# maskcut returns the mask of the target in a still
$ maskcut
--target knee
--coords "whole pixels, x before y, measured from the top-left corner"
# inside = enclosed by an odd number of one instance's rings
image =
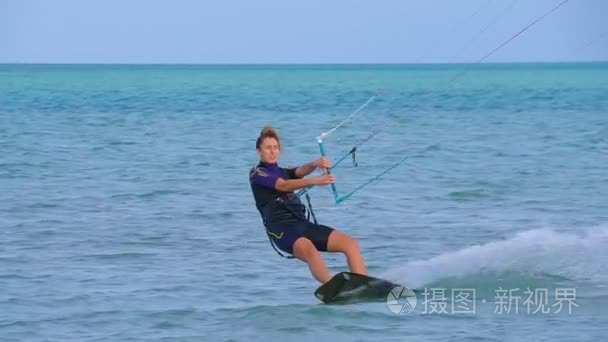
[[[295,256],[301,259],[307,260],[312,257],[318,253],[318,251],[312,242],[307,238],[299,238],[294,244],[293,248],[294,256]]]
[[[360,254],[360,247],[359,242],[355,239],[349,236],[347,236],[343,247],[344,253],[349,254]]]
[[[349,250],[350,250],[355,253],[360,253],[360,246],[358,240],[351,238],[350,242],[349,243]]]

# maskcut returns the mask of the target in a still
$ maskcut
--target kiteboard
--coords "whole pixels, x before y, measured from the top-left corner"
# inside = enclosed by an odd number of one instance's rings
[[[403,286],[386,280],[356,273],[348,272],[340,272],[332,277],[329,281],[319,287],[313,294],[324,303],[350,302],[371,301],[383,299],[385,300],[393,288]]]

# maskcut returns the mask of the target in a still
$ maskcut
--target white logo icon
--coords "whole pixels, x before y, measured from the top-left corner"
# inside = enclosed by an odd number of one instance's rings
[[[407,315],[415,309],[417,303],[417,299],[415,294],[413,290],[407,287],[399,286],[392,289],[387,296],[387,305],[390,310],[395,314],[402,315]]]

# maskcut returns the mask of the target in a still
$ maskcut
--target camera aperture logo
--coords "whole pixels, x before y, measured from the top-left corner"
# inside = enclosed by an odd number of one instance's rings
[[[415,309],[417,302],[417,298],[413,290],[407,287],[399,286],[400,287],[395,287],[388,293],[387,298],[387,305],[389,309],[395,314],[402,315],[406,315],[410,313]]]

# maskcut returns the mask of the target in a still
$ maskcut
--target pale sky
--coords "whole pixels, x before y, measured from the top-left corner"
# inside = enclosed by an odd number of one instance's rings
[[[175,0],[171,1],[115,0],[0,0],[0,63],[217,63],[222,64],[245,63],[353,63],[474,62],[563,0],[333,0],[282,1],[278,0]],[[496,53],[486,62],[561,61],[608,61],[608,0],[571,0]]]

